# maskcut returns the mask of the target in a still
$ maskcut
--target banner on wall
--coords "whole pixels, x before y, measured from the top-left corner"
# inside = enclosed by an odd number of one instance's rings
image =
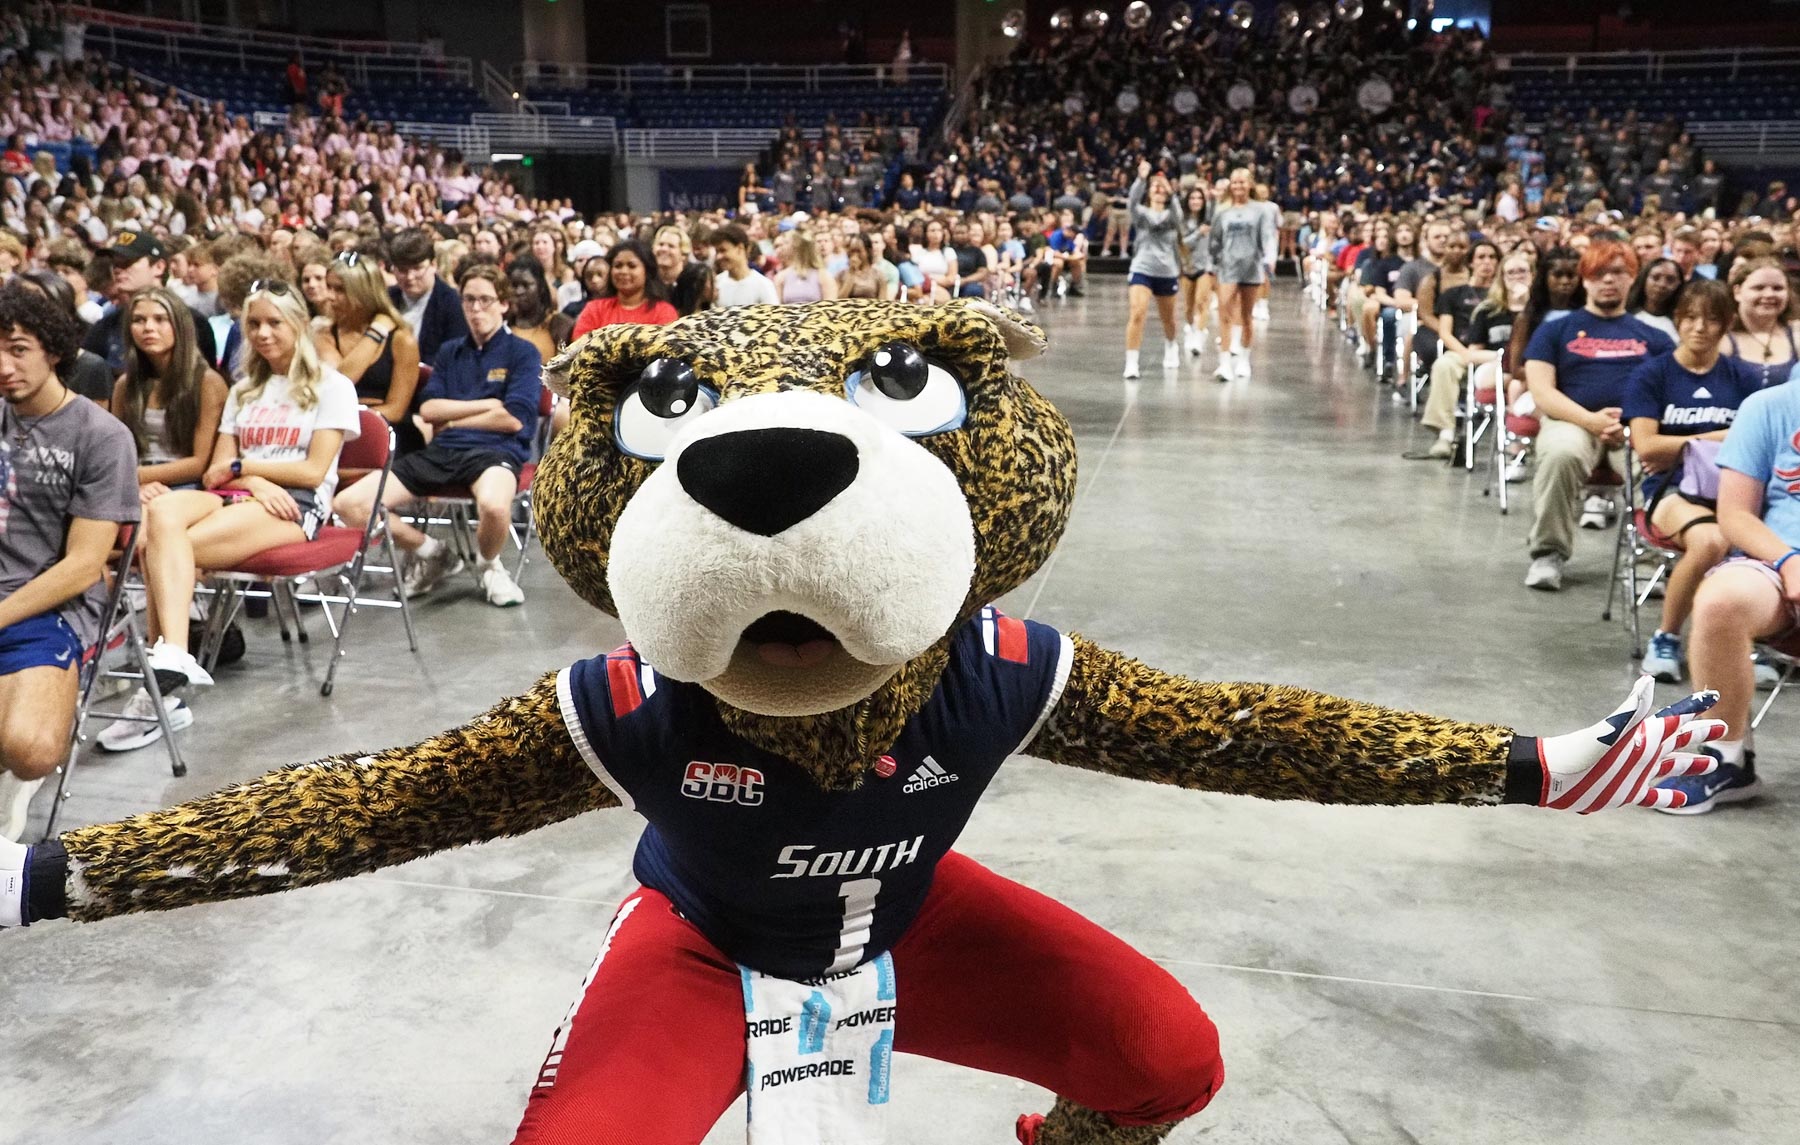
[[[659,208],[663,210],[696,211],[736,207],[737,186],[742,168],[728,167],[703,167],[699,168],[663,168],[659,170]]]

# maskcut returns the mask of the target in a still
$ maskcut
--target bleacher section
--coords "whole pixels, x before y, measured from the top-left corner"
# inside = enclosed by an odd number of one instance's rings
[[[606,115],[618,119],[622,127],[687,129],[779,127],[791,121],[801,127],[820,127],[832,116],[841,124],[855,124],[862,114],[924,126],[940,115],[946,96],[944,89],[910,85],[904,88],[847,88],[834,91],[734,90],[660,91],[626,94],[611,91],[573,90],[557,87],[534,87],[527,90],[528,97],[537,102],[566,102],[574,115]]]
[[[1800,48],[1719,50],[1655,53],[1516,54],[1508,58],[1507,74],[1512,86],[1512,103],[1533,123],[1559,108],[1579,117],[1591,107],[1613,118],[1635,108],[1641,120],[1654,121],[1669,117],[1684,121],[1728,122],[1793,120],[1800,117]]]

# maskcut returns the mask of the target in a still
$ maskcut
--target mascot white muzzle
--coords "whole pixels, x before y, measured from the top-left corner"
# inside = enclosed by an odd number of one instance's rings
[[[626,633],[643,658],[672,679],[700,684],[733,707],[770,716],[813,715],[866,699],[904,664],[934,645],[953,624],[968,595],[975,568],[973,527],[965,497],[950,470],[920,444],[851,402],[808,390],[740,398],[712,408],[707,398],[680,412],[682,424],[662,449],[663,462],[622,510],[612,542],[609,585]],[[666,430],[670,411],[658,409],[656,426]],[[621,429],[631,426],[634,410],[621,410]]]

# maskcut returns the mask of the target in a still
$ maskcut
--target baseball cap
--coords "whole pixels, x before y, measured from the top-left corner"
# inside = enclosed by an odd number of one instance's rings
[[[1548,216],[1540,216],[1535,225],[1538,230],[1556,230],[1560,229],[1560,224],[1555,218]]]
[[[592,258],[601,256],[605,253],[604,248],[596,241],[592,239],[585,239],[578,242],[568,250],[568,258],[571,264],[577,266]]]
[[[110,252],[118,265],[125,265],[143,258],[162,259],[166,257],[165,248],[153,234],[143,231],[123,230],[114,235]]]

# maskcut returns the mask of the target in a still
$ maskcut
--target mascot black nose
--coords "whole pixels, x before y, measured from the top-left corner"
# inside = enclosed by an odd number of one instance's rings
[[[772,537],[810,517],[856,480],[859,457],[854,443],[840,434],[810,429],[782,427],[729,432],[695,441],[683,450],[677,462],[677,478],[690,496],[720,518],[751,533]]]

